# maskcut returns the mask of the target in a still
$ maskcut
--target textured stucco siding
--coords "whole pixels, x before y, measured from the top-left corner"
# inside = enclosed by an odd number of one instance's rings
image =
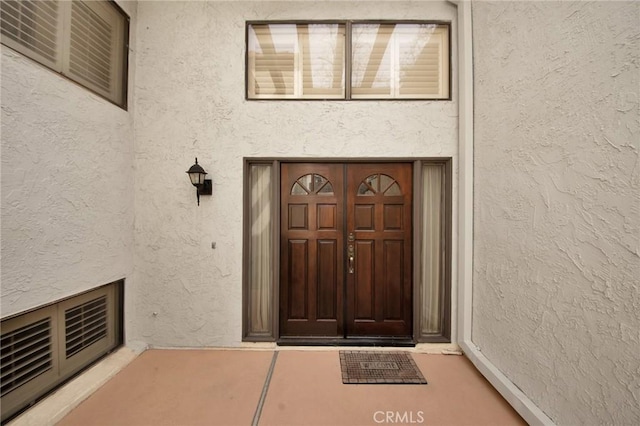
[[[472,339],[482,352],[552,419],[559,424],[640,424],[640,349],[639,236],[640,209],[638,152],[640,139],[639,102],[640,3],[588,2],[473,2],[475,96],[474,279]]]
[[[134,309],[139,330],[133,338],[159,346],[238,346],[242,336],[242,219],[243,157],[416,157],[457,156],[457,101],[408,102],[342,101],[245,101],[245,22],[249,20],[324,19],[435,19],[453,21],[454,47],[456,7],[444,2],[272,2],[255,2],[139,2],[138,9],[136,104],[136,170],[135,281],[139,298]],[[213,196],[202,198],[198,208],[195,192],[185,173],[196,157],[213,179]]]
[[[1,316],[5,317],[123,278],[130,278],[133,270],[133,129],[131,113],[114,105],[65,78],[6,47],[1,45],[1,167],[1,257]],[[133,18],[135,5],[124,2],[123,9]]]

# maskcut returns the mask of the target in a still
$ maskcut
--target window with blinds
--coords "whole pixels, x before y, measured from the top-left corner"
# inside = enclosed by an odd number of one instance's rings
[[[3,0],[0,7],[1,17],[1,39],[3,44],[27,56],[60,73],[122,107],[126,107],[126,82],[127,64],[128,18],[113,2],[107,1],[22,0],[8,1]]]
[[[0,420],[3,424],[33,402],[106,354],[122,343],[122,321],[123,281],[119,281],[11,318],[0,321],[1,357],[1,377]]]
[[[282,98],[343,98],[345,94],[344,75],[345,25],[341,24],[255,24],[248,27],[248,69],[249,73],[248,96],[255,99]]]
[[[449,97],[449,69],[448,26],[440,24],[388,24],[354,24],[352,28],[352,98],[437,99],[445,99]]]
[[[249,23],[247,27],[247,99],[450,99],[450,23],[411,22],[385,23],[345,22],[336,23]]]

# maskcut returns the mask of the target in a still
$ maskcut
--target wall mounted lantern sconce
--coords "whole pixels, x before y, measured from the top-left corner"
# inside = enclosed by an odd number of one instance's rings
[[[195,160],[195,164],[191,166],[187,172],[192,184],[196,187],[197,193],[197,200],[199,204],[200,195],[212,195],[212,179],[205,179],[207,172],[199,165],[196,156]]]

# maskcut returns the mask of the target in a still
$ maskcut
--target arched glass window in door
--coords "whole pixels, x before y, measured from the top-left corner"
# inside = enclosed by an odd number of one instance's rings
[[[297,179],[293,185],[291,191],[291,195],[334,195],[332,184],[324,177],[318,174],[307,174]]]
[[[385,196],[397,196],[402,195],[401,188],[394,178],[385,174],[373,174],[363,180],[358,188],[357,195],[360,196],[372,196],[377,194],[381,194]]]

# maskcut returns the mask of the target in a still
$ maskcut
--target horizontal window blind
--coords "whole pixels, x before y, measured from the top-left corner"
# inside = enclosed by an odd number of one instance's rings
[[[257,95],[294,95],[295,54],[286,52],[279,53],[274,50],[266,50],[262,53],[255,54],[254,58],[254,93]]]
[[[66,358],[69,358],[107,335],[108,328],[107,317],[107,297],[103,296],[66,310],[65,313],[65,334]]]
[[[336,24],[258,24],[249,26],[248,59],[248,97],[257,99],[282,98],[339,98],[344,96],[344,70],[345,26]]]
[[[12,318],[2,320],[0,324],[1,336],[1,376],[0,421],[4,423],[9,418],[51,389],[113,349],[122,342],[121,327],[122,321],[121,298],[123,282],[119,281]]]
[[[414,95],[437,95],[439,91],[440,71],[439,61],[440,57],[440,46],[436,44],[426,44],[416,56],[413,47],[407,44],[400,45],[400,73],[399,77],[400,87],[400,94]]]
[[[82,3],[72,3],[71,38],[70,67],[71,72],[88,80],[105,90],[109,89],[111,82],[110,62],[112,51],[113,29],[109,22],[105,21],[99,16]]]
[[[1,395],[4,396],[52,368],[51,329],[51,318],[45,318],[3,335],[1,340],[2,354]]]
[[[250,66],[252,70],[252,93],[257,96],[267,96],[272,95],[285,96],[294,94],[294,77],[296,66],[296,35],[295,26],[289,25],[272,29],[271,25],[259,25],[252,28],[253,34],[253,47],[250,51]]]
[[[58,30],[60,22],[58,1],[2,1],[0,5],[1,17],[1,33],[3,37],[3,43],[20,50],[24,49],[30,51],[35,59],[51,67],[57,66],[59,58],[60,34]]]
[[[2,43],[62,74],[122,107],[125,103],[126,59],[126,39],[128,35],[128,18],[110,1],[62,1],[44,0],[40,1],[21,0],[1,2],[2,36]]]
[[[247,36],[247,99],[448,99],[450,95],[449,61],[449,24],[409,22],[387,23],[346,22],[333,24],[309,23],[257,23],[248,25]],[[349,87],[345,84],[345,76],[350,70]],[[346,41],[350,39],[350,54],[348,58]]]
[[[443,26],[424,28],[420,43],[402,42],[399,48],[399,96],[409,96],[445,98],[449,96],[448,90],[449,86],[449,65],[448,28]]]
[[[449,97],[449,79],[448,26],[436,24],[353,24],[352,62],[352,98],[424,98],[443,99]]]
[[[112,7],[105,3],[73,1],[71,5],[71,12],[69,66],[69,73],[78,81],[100,94],[119,104],[123,104],[123,93],[122,86],[124,77],[123,72],[124,20],[119,19],[121,15]]]

